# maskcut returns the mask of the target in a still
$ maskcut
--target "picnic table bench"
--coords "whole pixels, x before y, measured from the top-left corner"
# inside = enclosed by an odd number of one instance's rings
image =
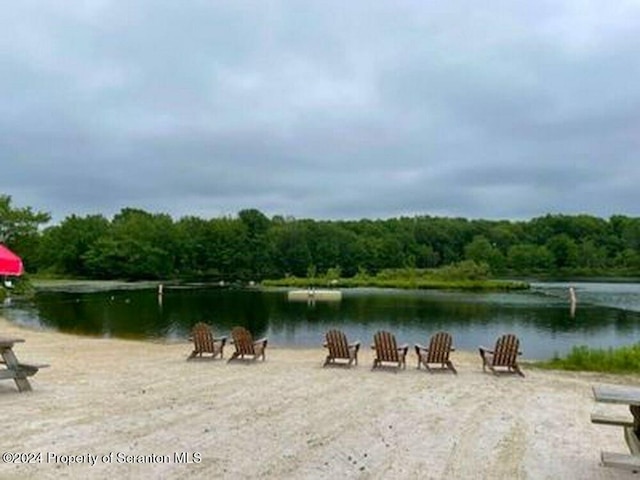
[[[45,364],[31,364],[21,363],[17,358],[13,350],[14,343],[21,343],[26,340],[18,338],[10,338],[0,337],[0,355],[3,358],[0,362],[6,368],[0,368],[0,379],[13,379],[19,391],[22,392],[31,390],[31,386],[27,378],[36,374],[40,368],[49,367]]]
[[[632,417],[616,417],[599,414],[592,414],[591,419],[592,423],[619,426],[623,427],[624,437],[631,454],[601,452],[602,465],[626,469],[635,472],[640,471],[640,388],[636,387],[607,385],[595,385],[593,389],[593,395],[597,402],[628,405]]]

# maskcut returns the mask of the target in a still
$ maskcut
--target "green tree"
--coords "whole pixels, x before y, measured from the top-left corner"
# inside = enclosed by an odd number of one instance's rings
[[[464,250],[466,259],[471,260],[478,264],[484,263],[488,265],[492,271],[500,271],[504,266],[504,258],[500,251],[495,246],[490,243],[488,239],[481,235],[476,235],[470,243],[465,246]]]
[[[43,232],[40,244],[39,263],[43,268],[49,268],[58,273],[74,276],[85,276],[90,273],[85,263],[87,253],[99,239],[108,234],[110,226],[108,220],[100,215],[81,217],[71,215],[56,226],[50,227]]]
[[[238,216],[245,230],[243,238],[239,238],[238,246],[243,252],[243,258],[245,259],[247,275],[253,278],[261,279],[273,273],[275,269],[272,260],[273,253],[272,246],[269,241],[268,234],[272,222],[261,212],[255,209],[247,209],[239,212]]]
[[[36,212],[30,207],[17,208],[12,205],[12,197],[9,195],[0,195],[0,243],[4,244],[21,256],[27,271],[36,271],[38,268],[38,253],[40,237],[40,227],[50,221],[50,214],[43,212]]]
[[[540,246],[532,244],[517,244],[509,248],[507,256],[507,266],[519,273],[533,273],[546,271],[554,267],[554,259],[552,255],[545,246]]]
[[[640,253],[630,248],[626,248],[619,252],[615,257],[613,261],[614,265],[621,269],[628,270],[633,274],[637,275],[640,271]]]
[[[593,240],[586,240],[577,245],[577,266],[590,269],[602,269],[607,267],[607,253],[605,247],[598,247]]]
[[[12,206],[12,197],[8,195],[0,195],[0,243],[10,245],[22,238],[37,235],[40,226],[50,221],[50,214],[43,212],[34,212],[31,207],[18,208]]]
[[[578,250],[575,241],[566,234],[564,233],[560,233],[550,238],[546,245],[553,256],[556,268],[566,268],[575,267],[577,264],[577,258]]]
[[[206,266],[208,257],[207,250],[206,236],[208,228],[208,221],[194,216],[188,216],[179,219],[175,224],[175,240],[178,250],[175,254],[175,268],[181,274],[187,276],[202,276]]]
[[[153,214],[137,209],[125,208],[113,218],[108,235],[101,237],[85,254],[87,268],[93,276],[104,278],[151,279],[166,278],[173,275],[175,262],[174,254],[177,249],[175,243],[175,231],[171,217],[165,214]]]
[[[226,280],[231,280],[240,276],[245,278],[250,270],[250,260],[247,256],[246,251],[246,246],[243,247],[246,237],[246,233],[244,225],[236,219],[228,218],[219,218],[209,220],[209,227],[206,239],[208,259],[207,262],[207,276],[217,277]]]
[[[635,218],[633,219],[628,219],[623,228],[621,233],[621,237],[623,242],[625,246],[634,250],[640,253],[640,219]]]
[[[302,223],[295,222],[288,222],[279,226],[274,233],[276,248],[280,271],[287,274],[303,277],[307,274],[307,268],[312,262],[312,258],[307,239],[307,233]]]

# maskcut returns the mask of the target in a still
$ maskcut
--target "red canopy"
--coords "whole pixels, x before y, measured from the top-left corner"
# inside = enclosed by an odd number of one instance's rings
[[[4,246],[0,244],[0,275],[10,275],[17,276],[22,275],[23,271],[23,264],[21,258],[8,249]]]

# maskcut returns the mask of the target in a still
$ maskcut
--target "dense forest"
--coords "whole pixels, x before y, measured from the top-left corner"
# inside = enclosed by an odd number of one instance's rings
[[[268,217],[256,209],[241,210],[236,216],[204,219],[192,216],[174,219],[170,215],[126,207],[111,219],[101,215],[69,216],[56,225],[49,225],[51,215],[28,208],[13,207],[10,195],[0,195],[0,241],[21,255],[28,273],[47,274],[99,279],[151,279],[258,280],[291,276],[332,274],[349,278],[361,272],[371,274],[394,268],[437,268],[468,260],[488,265],[492,275],[640,276],[640,218],[618,215],[605,219],[589,215],[547,215],[526,221],[492,220],[419,216],[374,220],[326,220],[298,219],[280,216]]]

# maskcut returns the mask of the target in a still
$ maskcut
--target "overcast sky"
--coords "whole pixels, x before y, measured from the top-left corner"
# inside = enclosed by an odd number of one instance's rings
[[[291,1],[87,0],[82,2],[21,0],[0,11],[0,193],[12,195],[14,205],[50,212],[56,222],[71,214],[111,216],[125,206],[181,216],[218,217],[254,207],[266,214],[321,219],[389,218],[404,215],[458,216],[493,219],[528,219],[548,213],[640,216],[640,1],[421,1]]]

